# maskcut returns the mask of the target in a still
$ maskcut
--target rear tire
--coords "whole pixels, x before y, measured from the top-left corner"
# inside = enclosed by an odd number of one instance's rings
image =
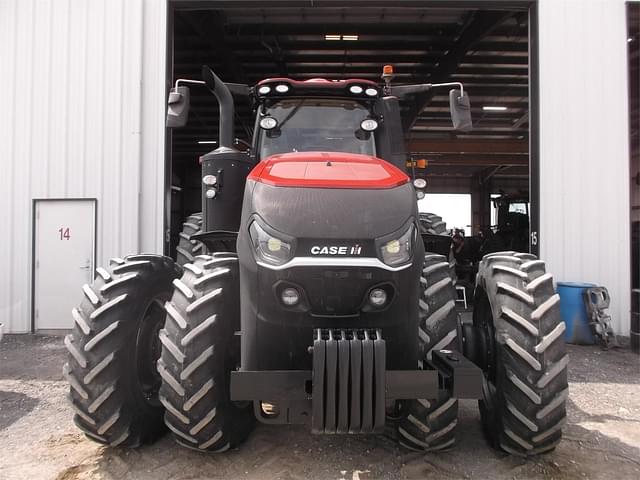
[[[481,343],[476,345],[480,358],[473,359],[484,369],[483,399],[479,402],[484,433],[492,446],[518,456],[532,456],[553,450],[560,441],[566,416],[565,402],[568,395],[567,372],[568,357],[563,335],[566,326],[560,317],[559,297],[555,292],[551,275],[546,273],[544,262],[529,254],[510,252],[501,252],[485,256],[480,264],[475,295],[474,322],[475,332]]]
[[[216,253],[211,256],[202,255],[195,258],[194,263],[185,265],[185,272],[181,279],[173,281],[175,288],[171,301],[166,304],[167,315],[164,329],[159,333],[163,351],[158,366],[162,381],[160,400],[166,408],[165,422],[179,444],[200,451],[222,452],[241,443],[251,431],[255,423],[252,402],[240,405],[230,401],[229,392],[230,373],[239,363],[239,337],[234,335],[239,328],[239,276],[237,255],[233,253]]]
[[[80,306],[73,309],[74,325],[73,332],[64,339],[70,358],[62,370],[70,385],[69,401],[75,412],[74,422],[89,438],[103,444],[133,447],[156,439],[164,430],[162,419],[164,410],[158,400],[160,381],[155,365],[160,352],[157,335],[165,316],[163,305],[171,296],[173,279],[178,277],[182,271],[170,258],[154,255],[132,255],[123,259],[111,259],[109,269],[97,268],[98,276],[92,285],[83,286],[84,297]]]
[[[449,263],[445,256],[427,253],[425,257],[423,271],[420,281],[423,288],[423,294],[419,301],[419,344],[424,360],[420,361],[418,367],[422,369],[427,367],[426,360],[431,360],[433,350],[448,349],[457,345],[457,313],[455,305],[456,293]],[[445,391],[440,391],[438,399],[419,399],[400,402],[400,416],[397,426],[397,434],[400,444],[412,450],[423,451],[435,451],[451,447],[455,442],[455,428],[457,424],[458,401]]]
[[[180,236],[179,242],[176,248],[176,260],[179,265],[183,266],[188,263],[193,262],[197,255],[204,253],[204,246],[200,241],[190,239],[192,235],[202,232],[202,227],[203,221],[202,216],[202,212],[198,212],[189,216],[183,224],[183,231],[179,234]]]
[[[446,234],[446,222],[444,222],[442,217],[432,213],[420,213],[419,216],[420,230],[422,233],[437,234],[437,235]]]

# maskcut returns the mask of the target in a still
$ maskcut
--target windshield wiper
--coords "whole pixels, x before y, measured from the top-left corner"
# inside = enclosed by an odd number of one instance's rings
[[[297,112],[300,108],[304,102],[304,99],[301,99],[299,102],[278,126],[279,131]]]

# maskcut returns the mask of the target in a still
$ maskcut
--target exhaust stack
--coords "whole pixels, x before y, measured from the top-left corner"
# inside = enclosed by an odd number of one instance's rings
[[[234,148],[234,105],[232,95],[228,87],[208,66],[203,66],[202,75],[207,87],[215,96],[219,104],[219,134],[218,145],[221,147]]]

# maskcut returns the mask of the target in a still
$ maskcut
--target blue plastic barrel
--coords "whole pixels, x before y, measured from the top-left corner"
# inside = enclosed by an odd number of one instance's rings
[[[595,344],[595,339],[590,328],[584,298],[584,290],[597,285],[589,283],[565,282],[557,282],[557,292],[560,296],[560,309],[561,317],[566,326],[565,335],[565,341],[570,344],[587,345]]]

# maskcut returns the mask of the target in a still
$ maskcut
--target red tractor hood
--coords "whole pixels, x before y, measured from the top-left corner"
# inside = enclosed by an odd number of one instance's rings
[[[392,164],[378,158],[366,155],[345,153],[311,152],[299,152],[273,155],[260,162],[251,172],[247,179],[270,185],[286,187],[372,189],[386,189],[395,187],[409,182],[408,176]]]

